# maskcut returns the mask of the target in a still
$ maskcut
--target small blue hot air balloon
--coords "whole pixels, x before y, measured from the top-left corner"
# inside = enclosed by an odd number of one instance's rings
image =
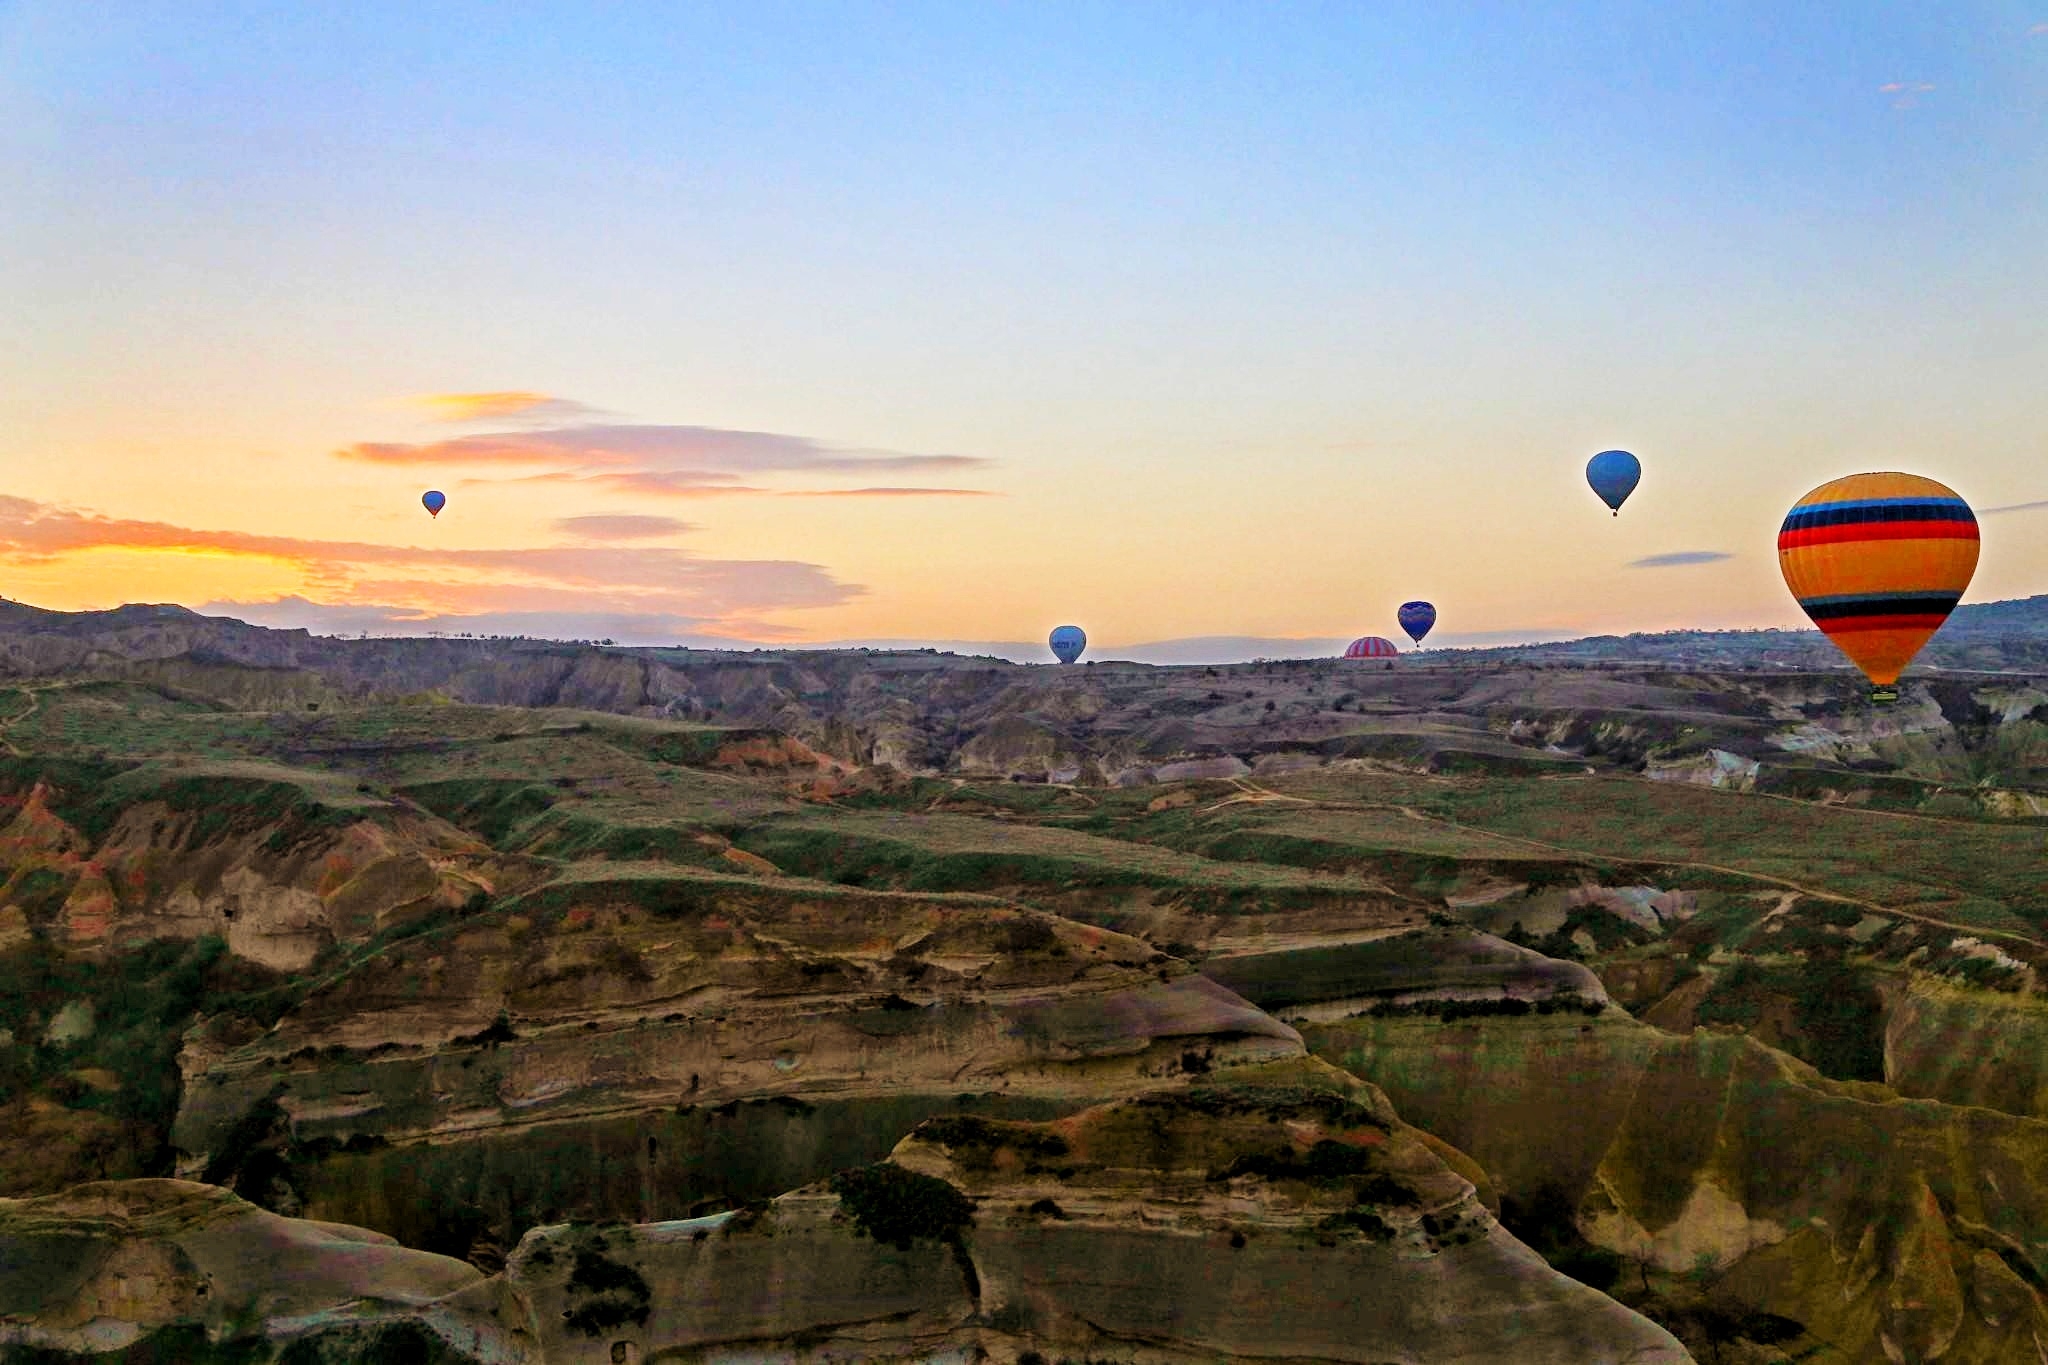
[[[1586,479],[1596,493],[1610,508],[1617,517],[1620,507],[1636,487],[1641,477],[1641,464],[1633,454],[1620,450],[1608,450],[1595,455],[1587,464]]]
[[[444,494],[437,490],[429,490],[423,494],[421,501],[424,507],[429,511],[430,515],[437,518],[439,512],[445,506],[446,498]]]
[[[1397,613],[1397,620],[1404,631],[1418,644],[1431,631],[1436,619],[1436,611],[1431,603],[1424,601],[1411,601],[1401,605]]]
[[[1061,664],[1070,664],[1080,657],[1086,645],[1086,635],[1078,626],[1064,625],[1052,631],[1049,637],[1049,646]]]

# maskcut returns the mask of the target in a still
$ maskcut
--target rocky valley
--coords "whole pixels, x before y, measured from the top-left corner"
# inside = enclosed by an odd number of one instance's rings
[[[2048,1354],[2048,674],[2023,672],[2027,638],[1968,637],[2021,669],[1921,671],[1882,709],[1839,669],[1719,660],[1422,652],[1396,661],[1034,667],[927,653],[720,653],[488,640],[330,640],[144,606],[71,617],[5,604],[0,663],[0,1361],[769,1361],[2038,1361]]]

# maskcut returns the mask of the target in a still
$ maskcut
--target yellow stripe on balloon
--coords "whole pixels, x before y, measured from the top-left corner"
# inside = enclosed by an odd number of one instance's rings
[[[1846,541],[1781,550],[1781,569],[1796,598],[1905,591],[1963,591],[1972,578],[1979,555],[1978,540],[1943,538],[1856,542]]]

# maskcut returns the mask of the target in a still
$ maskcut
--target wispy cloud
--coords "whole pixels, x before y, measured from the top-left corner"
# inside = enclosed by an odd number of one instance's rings
[[[2048,36],[2048,21],[2032,25],[2027,31],[2027,36],[2032,37]]]
[[[1630,561],[1627,567],[1648,569],[1701,564],[1732,559],[1733,555],[1727,552],[1699,550],[1695,551],[1671,552],[1653,555]]]
[[[553,523],[553,530],[583,540],[629,540],[657,538],[676,535],[693,529],[690,524],[671,517],[653,515],[586,515],[556,519]]]
[[[1977,509],[1976,513],[1978,517],[2048,509],[2048,500],[2038,500],[1983,509]]]
[[[386,466],[433,470],[438,476],[454,470],[472,471],[467,483],[532,481],[573,484],[640,497],[699,498],[813,490],[777,490],[757,482],[765,477],[911,474],[975,469],[989,463],[981,458],[952,454],[913,454],[831,446],[807,437],[696,426],[588,422],[540,429],[499,431],[424,443],[360,442],[334,452],[339,458]],[[848,496],[970,496],[974,490],[946,489],[876,492],[870,489],[830,490]]]
[[[1933,92],[1937,87],[1931,83],[1892,81],[1879,86],[1877,92],[1893,96],[1892,108],[1897,109],[1910,109],[1917,105],[1919,96]]]
[[[847,498],[958,497],[992,497],[1001,495],[985,490],[942,487],[896,487],[883,486],[832,490],[798,490],[781,493],[777,496],[798,497]]]
[[[767,612],[842,604],[865,589],[838,581],[819,565],[792,561],[707,559],[675,547],[605,544],[461,549],[313,539],[187,528],[161,522],[113,518],[0,495],[0,563],[45,564],[100,549],[211,553],[271,560],[300,571],[312,598],[338,602],[397,602],[407,610],[441,614],[544,609],[587,613],[595,592],[613,609],[733,627]]]
[[[695,426],[589,423],[541,430],[482,434],[429,443],[357,443],[335,452],[343,458],[390,465],[419,466],[534,464],[596,468],[649,468],[667,471],[732,471],[757,472],[814,471],[855,472],[879,469],[965,469],[988,463],[980,458],[950,454],[922,455],[835,448],[805,437]]]
[[[508,390],[490,392],[417,395],[404,400],[407,406],[423,412],[434,420],[455,423],[494,420],[517,420],[559,422],[587,418],[599,411],[576,401],[534,391]]]
[[[321,603],[293,595],[265,601],[215,600],[198,607],[203,614],[230,616],[252,624],[331,635],[416,636],[433,634],[516,635],[547,639],[608,639],[623,645],[695,645],[707,647],[744,647],[755,642],[756,630],[735,640],[718,622],[688,615],[653,612],[496,611],[438,612],[393,605],[344,605]]]
[[[765,495],[773,491],[764,487],[739,483],[736,475],[718,472],[682,471],[669,472],[581,473],[570,471],[551,471],[507,478],[471,477],[457,481],[464,487],[506,484],[540,483],[587,487],[603,491],[623,493],[639,498],[657,497],[702,498],[725,495]]]

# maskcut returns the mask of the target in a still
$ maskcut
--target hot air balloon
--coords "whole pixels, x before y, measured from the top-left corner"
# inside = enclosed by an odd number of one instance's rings
[[[1049,646],[1060,664],[1070,664],[1080,657],[1086,645],[1085,632],[1077,626],[1063,625],[1052,631],[1049,637]]]
[[[1589,485],[1617,516],[1620,507],[1636,487],[1641,477],[1641,464],[1629,451],[1609,450],[1595,455],[1588,463],[1586,474]]]
[[[1856,474],[1823,484],[1798,501],[1789,512],[1778,536],[1779,563],[1788,587],[1810,619],[1870,678],[1873,701],[1895,701],[1897,676],[1947,618],[1971,580],[1979,553],[1979,530],[1972,510],[1954,491],[1931,479],[1898,472]]]
[[[423,494],[421,501],[432,517],[438,517],[438,513],[445,506],[446,498],[444,494],[437,490],[430,490]]]
[[[1390,659],[1398,656],[1399,651],[1393,643],[1381,637],[1367,636],[1353,641],[1347,648],[1343,657],[1348,660],[1379,659]]]
[[[1397,613],[1397,620],[1403,630],[1418,644],[1431,631],[1436,619],[1436,611],[1432,604],[1424,601],[1411,601],[1401,605]]]

